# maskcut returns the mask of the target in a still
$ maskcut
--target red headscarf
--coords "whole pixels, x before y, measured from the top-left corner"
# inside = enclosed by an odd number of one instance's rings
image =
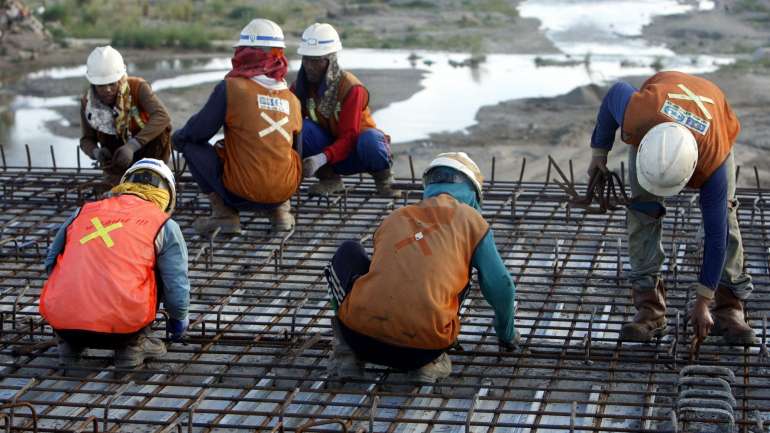
[[[259,75],[265,75],[279,81],[283,80],[288,70],[288,62],[285,56],[282,48],[272,48],[267,52],[258,47],[237,47],[231,60],[233,68],[226,76],[226,78],[241,77],[249,79]]]

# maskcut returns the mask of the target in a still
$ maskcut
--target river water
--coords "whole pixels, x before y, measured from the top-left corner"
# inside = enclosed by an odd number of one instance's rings
[[[639,37],[642,29],[654,16],[684,13],[695,6],[704,9],[713,8],[713,2],[701,1],[699,5],[683,4],[675,0],[526,0],[520,6],[520,15],[539,19],[546,34],[564,54],[554,55],[514,55],[490,54],[478,68],[456,67],[449,64],[469,58],[469,54],[427,51],[344,49],[339,60],[344,69],[388,69],[419,68],[427,71],[422,82],[424,88],[407,99],[390,105],[373,113],[378,126],[389,133],[396,143],[428,138],[431,133],[446,131],[462,131],[475,123],[475,117],[480,107],[519,98],[556,96],[588,83],[604,83],[622,76],[651,74],[655,71],[650,65],[657,61],[665,68],[688,72],[709,72],[733,59],[707,56],[680,56],[664,46],[651,45]],[[30,145],[33,166],[51,165],[50,146],[56,148],[56,161],[58,166],[75,166],[77,139],[57,135],[50,126],[57,124],[68,125],[67,121],[56,108],[77,106],[78,96],[74,95],[48,98],[22,95],[14,97],[0,119],[0,138],[8,165],[27,165],[25,143]],[[214,83],[229,70],[229,58],[223,57],[202,61],[168,60],[146,64],[129,64],[129,73],[142,76],[145,71],[169,70],[172,77],[153,81],[151,86],[162,96],[164,90]],[[31,73],[25,78],[57,80],[85,77],[85,66],[66,68],[55,68]],[[293,60],[290,67],[298,69],[299,61]],[[562,63],[562,65],[541,66],[545,63]],[[420,58],[409,60],[413,52]],[[565,66],[570,60],[577,64]]]

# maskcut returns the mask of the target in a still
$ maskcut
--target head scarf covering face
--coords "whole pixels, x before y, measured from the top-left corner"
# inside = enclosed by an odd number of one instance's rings
[[[332,53],[325,56],[329,62],[324,79],[325,87],[324,93],[318,106],[319,111],[321,115],[327,118],[331,118],[334,114],[338,101],[338,95],[339,83],[342,76],[342,72],[339,67],[336,53]]]
[[[170,194],[168,190],[151,185],[142,183],[124,182],[112,188],[110,192],[115,195],[122,194],[129,194],[134,195],[144,200],[149,201],[157,205],[161,210],[165,212],[170,202]]]
[[[231,61],[233,69],[226,76],[226,78],[240,77],[250,79],[256,76],[265,75],[277,81],[282,81],[286,75],[288,70],[288,61],[285,56],[282,48],[273,47],[266,51],[259,47],[237,47]]]
[[[318,109],[321,115],[327,118],[331,118],[334,114],[337,106],[339,83],[342,77],[342,71],[339,66],[336,53],[332,53],[321,57],[328,60],[329,62],[325,75],[319,89],[323,90],[323,94],[318,105]],[[308,91],[309,84],[303,68],[301,66],[297,79],[294,90],[303,107],[307,107]],[[316,95],[309,95],[312,97]]]
[[[134,107],[127,78],[127,76],[123,76],[117,83],[118,89],[114,106],[110,107],[101,102],[95,91],[94,85],[89,86],[86,98],[85,117],[91,127],[100,132],[111,135],[115,135],[119,137],[125,142],[130,138],[130,122],[132,115],[132,110],[138,111],[138,107]]]

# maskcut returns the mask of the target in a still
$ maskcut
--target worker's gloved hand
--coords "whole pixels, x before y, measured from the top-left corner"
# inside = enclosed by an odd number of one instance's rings
[[[119,167],[126,168],[130,166],[133,161],[134,157],[134,153],[139,150],[143,146],[133,136],[122,146],[117,149],[113,158],[113,163]]]
[[[97,161],[102,165],[108,164],[112,158],[112,153],[108,148],[104,147],[98,147],[93,152],[92,158]]]
[[[709,307],[711,300],[703,296],[699,295],[696,298],[695,304],[690,312],[690,319],[692,323],[694,335],[695,338],[702,339],[708,336],[712,327],[713,327],[714,323]]]
[[[187,318],[181,321],[170,317],[167,321],[166,328],[171,340],[174,342],[180,342],[185,334],[186,330],[189,325],[189,319]]]
[[[303,159],[303,177],[311,177],[315,174],[317,170],[327,163],[327,156],[322,152],[313,156]]]
[[[594,155],[591,160],[587,172],[590,178],[596,169],[600,170],[603,174],[608,172],[607,163],[607,156]]]

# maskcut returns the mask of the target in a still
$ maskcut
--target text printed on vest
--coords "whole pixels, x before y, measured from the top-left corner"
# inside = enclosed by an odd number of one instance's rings
[[[290,105],[288,100],[280,98],[263,95],[258,95],[258,105],[259,109],[263,110],[267,110],[280,112],[289,115],[290,113]]]
[[[282,127],[289,122],[289,117],[284,117],[276,122],[269,116],[265,113],[261,111],[260,116],[270,125],[267,127],[259,132],[260,139],[268,135],[273,132],[279,132],[287,141],[292,142],[291,137],[289,133]]]
[[[107,247],[110,248],[114,246],[114,242],[110,236],[109,237],[109,232],[116,230],[123,227],[123,224],[119,222],[110,225],[105,228],[98,217],[96,217],[91,219],[91,223],[94,225],[95,231],[85,236],[80,239],[80,244],[82,245],[87,243],[96,238],[101,238]]]
[[[660,112],[670,118],[674,121],[700,134],[705,136],[710,126],[710,122],[695,115],[667,99],[661,108]]]

